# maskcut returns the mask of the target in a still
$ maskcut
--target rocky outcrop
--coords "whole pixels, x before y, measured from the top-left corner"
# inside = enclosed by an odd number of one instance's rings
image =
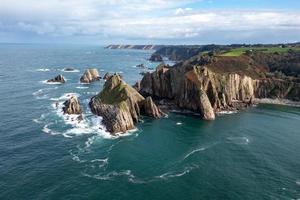
[[[162,62],[163,60],[164,59],[160,56],[162,55],[156,54],[152,54],[149,60],[153,62]]]
[[[142,113],[148,116],[155,118],[161,118],[164,114],[156,105],[153,101],[151,97],[150,96],[148,97],[142,102],[140,106],[141,108],[141,113]]]
[[[46,81],[48,82],[63,83],[65,83],[65,80],[63,76],[61,75],[59,75],[54,78]]]
[[[82,110],[79,102],[77,97],[76,96],[72,96],[72,97],[64,102],[64,105],[63,110],[64,114],[78,114],[76,115],[82,114]]]
[[[128,130],[134,129],[134,124],[138,122],[140,118],[141,113],[141,109],[146,110],[144,113],[152,117],[159,118],[158,111],[153,108],[153,114],[147,107],[143,106],[149,103],[145,103],[145,98],[141,95],[133,88],[124,82],[119,75],[116,74],[112,76],[105,82],[103,90],[97,95],[92,98],[89,104],[92,112],[97,115],[103,117],[103,122],[106,127],[107,131],[113,134],[126,132]],[[154,108],[154,105],[151,106]]]
[[[111,76],[108,72],[104,74],[106,75],[103,76],[103,79],[107,81],[110,77]]]
[[[252,103],[252,99],[257,98],[285,98],[293,100],[299,99],[300,95],[300,84],[290,80],[284,80],[270,79],[265,77],[264,67],[262,67],[249,58],[242,57],[232,58],[223,58],[217,57],[207,62],[202,62],[201,59],[191,60],[178,64],[173,67],[163,65],[159,65],[154,73],[146,73],[141,82],[140,90],[141,94],[151,96],[160,99],[165,99],[174,102],[180,109],[187,109],[199,113],[206,120],[213,120],[215,117],[214,112],[225,110],[238,109]]]
[[[80,79],[80,82],[83,83],[89,83],[100,80],[100,77],[97,69],[87,69]]]

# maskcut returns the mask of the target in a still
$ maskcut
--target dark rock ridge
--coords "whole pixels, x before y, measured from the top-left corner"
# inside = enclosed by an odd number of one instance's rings
[[[155,62],[162,62],[163,60],[163,59],[160,54],[152,54],[149,60]]]
[[[147,100],[141,95],[133,88],[124,82],[118,74],[114,74],[105,82],[103,90],[97,95],[92,98],[89,104],[92,112],[97,115],[103,117],[103,122],[106,127],[107,131],[113,134],[119,133],[123,133],[127,131],[135,128],[134,124],[138,122],[142,113],[151,117],[157,118],[161,117],[162,112],[158,109],[151,99],[147,98]]]
[[[80,82],[83,83],[89,83],[100,80],[100,76],[99,75],[98,70],[93,68],[94,69],[87,69],[80,79]]]
[[[65,80],[63,76],[61,75],[59,75],[54,78],[46,81],[49,82],[54,82],[61,83],[65,83]]]
[[[155,72],[146,74],[141,81],[140,86],[140,93],[144,95],[149,95],[157,99],[162,99],[174,102],[180,109],[187,109],[199,113],[203,119],[212,120],[215,118],[214,113],[218,111],[236,109],[251,104],[254,98],[281,98],[300,101],[300,84],[293,79],[287,79],[267,78],[266,74],[268,71],[267,67],[258,63],[250,57],[244,55],[236,57],[207,57],[203,56],[195,57],[184,62],[179,63],[172,67],[162,64],[158,66]]]

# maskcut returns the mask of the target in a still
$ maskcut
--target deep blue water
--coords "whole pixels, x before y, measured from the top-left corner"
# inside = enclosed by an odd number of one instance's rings
[[[90,98],[102,89],[103,81],[87,85],[79,84],[79,78],[87,67],[97,67],[102,76],[106,72],[119,72],[128,83],[133,84],[141,77],[141,70],[133,66],[142,63],[151,68],[158,64],[147,61],[152,52],[129,50],[108,50],[98,46],[22,45],[0,45],[0,199],[152,199],[228,199],[232,200],[277,199],[300,199],[300,109],[291,107],[263,105],[231,115],[221,115],[213,122],[202,121],[196,117],[170,113],[168,117],[158,120],[145,118],[143,123],[137,124],[137,130],[123,137],[112,138],[101,129],[101,120],[90,113],[87,105]],[[84,110],[85,122],[76,125],[61,115],[60,110],[55,108],[55,102],[62,103],[70,93],[78,96]],[[65,75],[67,82],[59,86],[46,84],[42,82],[59,74]],[[79,71],[70,73],[60,71],[66,67],[74,67]]]

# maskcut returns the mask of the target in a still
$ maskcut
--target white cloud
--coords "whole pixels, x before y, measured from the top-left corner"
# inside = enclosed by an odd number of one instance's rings
[[[189,8],[188,3],[196,2],[207,3],[207,1],[195,0],[184,1],[178,0],[103,0],[99,1],[95,0],[53,0],[49,1],[31,0],[14,1],[8,0],[0,0],[0,18],[2,23],[1,30],[8,29],[21,33],[24,32],[36,33],[37,35],[58,36],[73,36],[80,35],[87,36],[92,35],[105,36],[113,38],[121,38],[168,39],[197,38],[203,37],[209,32],[230,32],[234,35],[238,31],[242,35],[251,37],[251,33],[259,34],[263,35],[267,31],[289,32],[291,30],[298,31],[300,37],[300,13],[296,11],[276,10],[200,10]]]

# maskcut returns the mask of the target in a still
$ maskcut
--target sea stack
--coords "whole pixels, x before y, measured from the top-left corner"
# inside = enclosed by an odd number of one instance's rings
[[[61,75],[56,76],[55,78],[47,80],[47,82],[60,83],[65,83],[65,80],[63,76]]]
[[[76,96],[72,96],[72,97],[64,102],[64,105],[63,110],[64,114],[78,114],[76,115],[82,114],[82,110],[79,102],[77,97]]]
[[[145,108],[145,98],[141,95],[132,87],[123,81],[118,74],[114,74],[105,82],[103,90],[97,95],[92,98],[89,104],[92,112],[97,115],[103,117],[103,123],[108,131],[112,134],[120,133],[124,133],[127,131],[135,128],[134,124],[138,122],[141,114],[140,110]],[[155,117],[156,118],[160,117],[158,113],[160,112],[154,108],[153,111],[157,113],[151,113],[151,111],[143,112],[151,117]],[[152,108],[154,107],[152,104]]]
[[[97,69],[93,68],[94,69],[87,69],[80,79],[80,82],[83,83],[89,83],[100,80],[100,77]]]

